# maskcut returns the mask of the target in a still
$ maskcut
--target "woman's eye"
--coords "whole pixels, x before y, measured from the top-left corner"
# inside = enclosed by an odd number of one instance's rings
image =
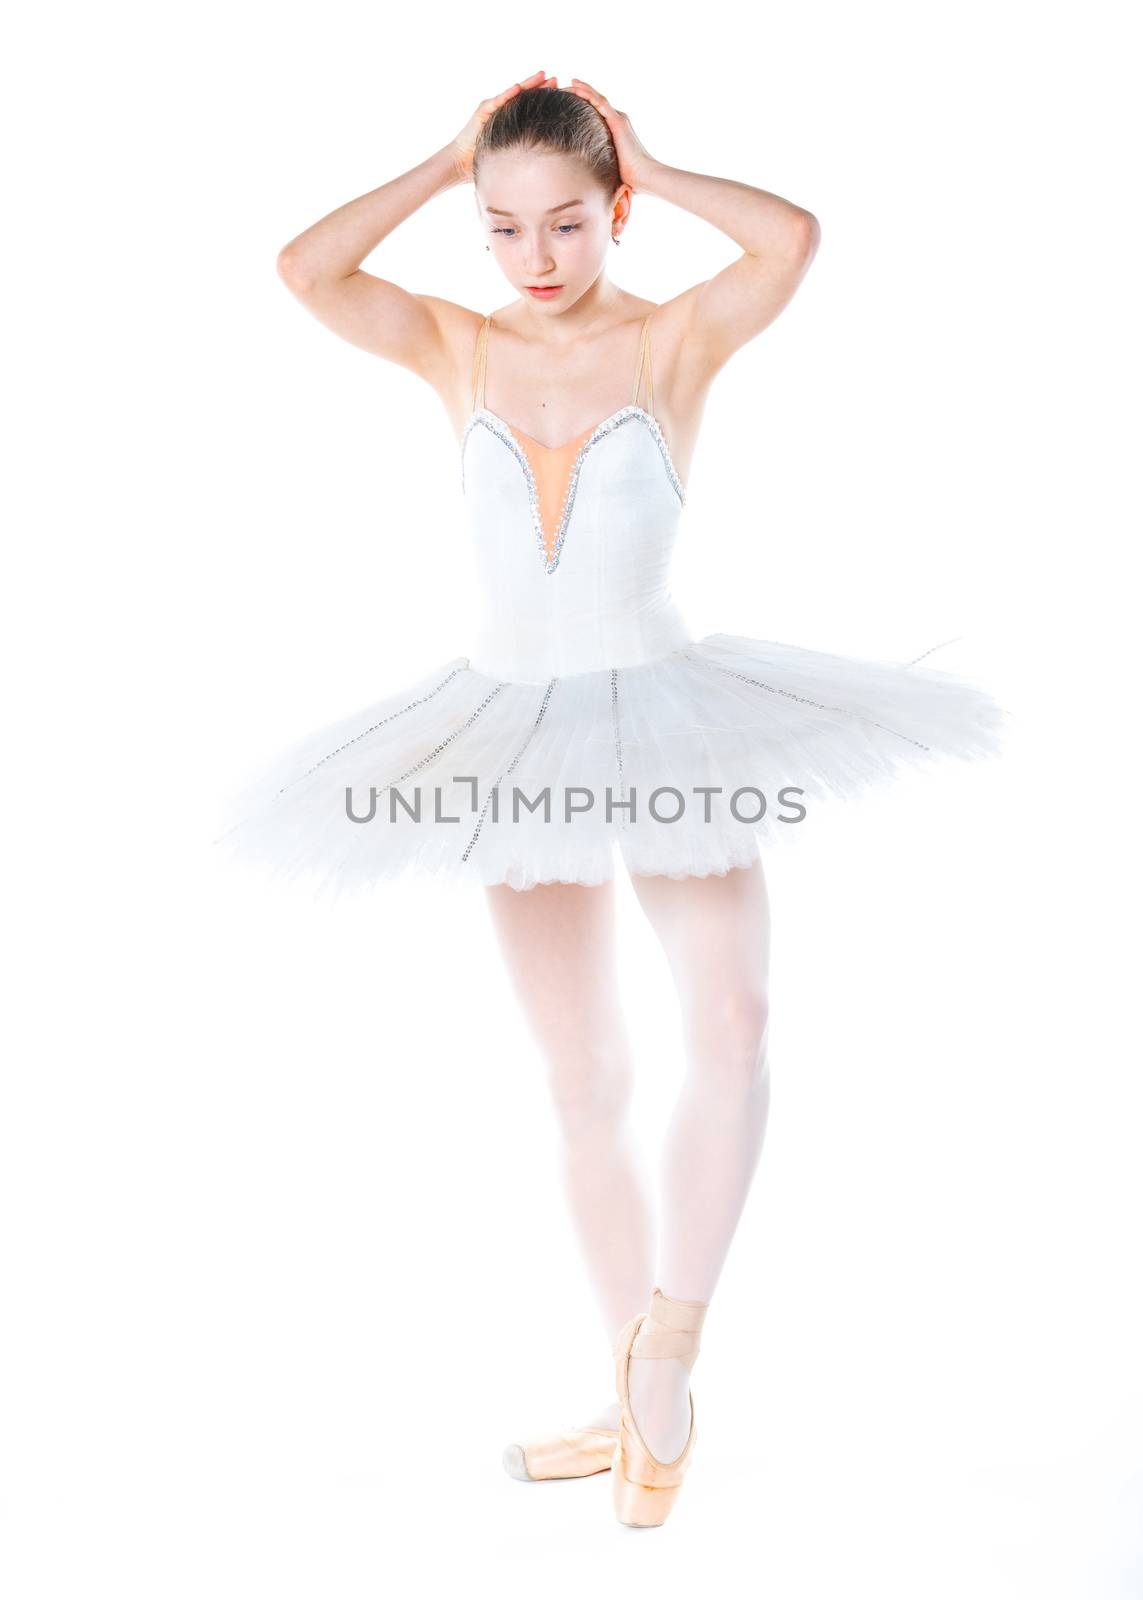
[[[576,231],[580,229],[582,225],[578,224],[566,224],[558,225],[557,231]],[[497,227],[490,230],[494,234],[502,234],[507,235],[516,231],[509,227]]]

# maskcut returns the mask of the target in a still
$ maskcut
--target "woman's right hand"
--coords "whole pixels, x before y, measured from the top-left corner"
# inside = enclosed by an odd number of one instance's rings
[[[516,83],[498,95],[482,101],[465,127],[450,146],[460,180],[469,180],[472,175],[472,160],[477,139],[486,121],[502,105],[522,90],[540,87],[556,87],[556,78],[546,76],[541,69],[524,82]]]

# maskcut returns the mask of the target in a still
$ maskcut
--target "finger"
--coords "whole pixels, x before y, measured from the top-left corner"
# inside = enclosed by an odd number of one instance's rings
[[[536,86],[537,82],[543,80],[545,75],[541,69],[525,80],[513,84],[497,98],[497,103],[500,103],[524,89]]]
[[[605,121],[609,121],[615,114],[606,99],[586,91],[577,91],[583,99],[593,107]]]
[[[485,119],[497,109],[522,90],[531,87],[535,87],[535,79],[541,79],[545,76],[541,70],[522,82],[513,84],[506,90],[482,102],[478,110],[485,115]]]

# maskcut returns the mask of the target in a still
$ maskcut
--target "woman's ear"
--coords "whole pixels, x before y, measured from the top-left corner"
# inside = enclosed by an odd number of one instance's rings
[[[619,224],[625,224],[630,214],[632,198],[632,191],[627,184],[623,182],[615,192],[611,206],[611,223],[613,227]]]

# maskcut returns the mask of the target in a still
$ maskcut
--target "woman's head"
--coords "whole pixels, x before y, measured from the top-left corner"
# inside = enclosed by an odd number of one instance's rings
[[[613,238],[620,232],[630,207],[630,189],[621,181],[615,149],[605,120],[584,98],[566,90],[537,88],[516,94],[489,117],[476,142],[471,166],[478,211],[489,245],[503,271],[525,300],[564,311],[599,277]],[[529,285],[561,285],[560,291],[548,298],[529,295]]]

